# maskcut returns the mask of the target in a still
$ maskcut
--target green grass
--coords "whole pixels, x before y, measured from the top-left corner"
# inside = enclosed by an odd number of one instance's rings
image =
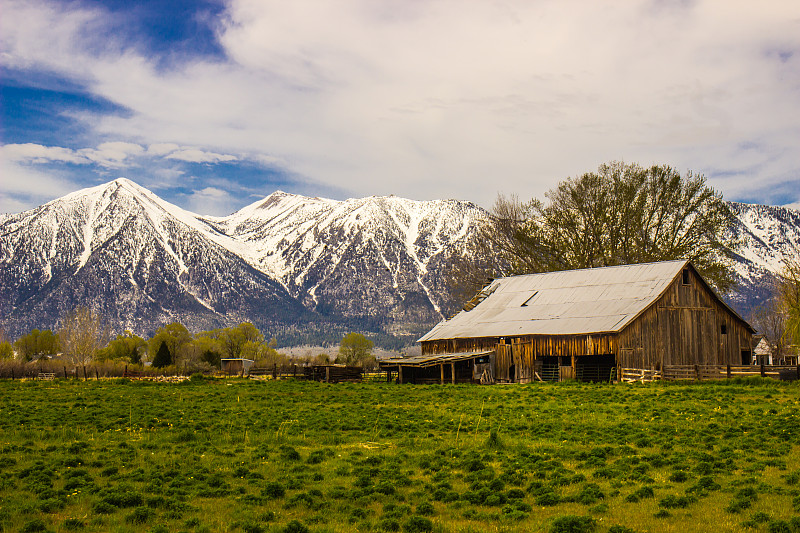
[[[796,461],[800,440],[800,385],[751,378],[723,383],[628,385],[563,383],[502,386],[432,386],[195,380],[179,384],[107,381],[0,382],[0,531],[110,531],[133,532],[186,531],[287,532],[404,531],[408,532],[553,531],[637,532],[654,531],[800,531],[800,466]]]

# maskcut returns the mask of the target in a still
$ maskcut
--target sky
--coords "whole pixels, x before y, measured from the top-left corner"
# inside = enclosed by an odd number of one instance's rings
[[[593,0],[288,0],[68,0],[0,0],[0,212],[21,212],[78,189],[126,176],[181,207],[203,214],[225,215],[277,190],[338,199],[390,194],[419,200],[455,198],[490,207],[499,193],[538,199],[560,182],[612,161],[661,164],[701,174],[728,200],[800,207],[800,1]]]

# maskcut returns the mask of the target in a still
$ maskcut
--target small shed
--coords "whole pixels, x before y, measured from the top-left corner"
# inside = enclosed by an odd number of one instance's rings
[[[221,364],[221,371],[229,375],[242,374],[247,374],[249,370],[253,365],[255,361],[253,360],[242,358],[225,358],[220,360]]]
[[[440,382],[450,382],[444,376],[451,358],[470,362],[471,380],[485,382],[527,382],[539,379],[555,381],[570,378],[592,381],[608,380],[620,375],[621,368],[660,370],[667,365],[739,365],[752,363],[751,338],[755,330],[717,295],[689,261],[661,262],[514,276],[494,280],[482,290],[455,316],[438,324],[419,340],[424,364],[412,358],[383,361],[380,365],[386,370],[409,374],[407,370],[438,365]],[[436,378],[429,370],[426,379]]]

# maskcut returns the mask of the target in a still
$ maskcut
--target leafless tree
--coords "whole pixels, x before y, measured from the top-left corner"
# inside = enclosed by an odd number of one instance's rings
[[[78,307],[66,313],[61,320],[61,328],[58,333],[59,338],[63,352],[71,363],[77,365],[85,365],[93,359],[97,351],[104,347],[108,343],[110,336],[110,328],[104,324],[100,315],[88,307]]]

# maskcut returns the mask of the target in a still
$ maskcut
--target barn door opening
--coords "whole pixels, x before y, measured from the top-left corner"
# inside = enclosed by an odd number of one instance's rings
[[[614,354],[604,354],[602,355],[584,356],[576,357],[576,379],[585,382],[605,382],[610,381],[613,369],[616,369],[616,358]]]

